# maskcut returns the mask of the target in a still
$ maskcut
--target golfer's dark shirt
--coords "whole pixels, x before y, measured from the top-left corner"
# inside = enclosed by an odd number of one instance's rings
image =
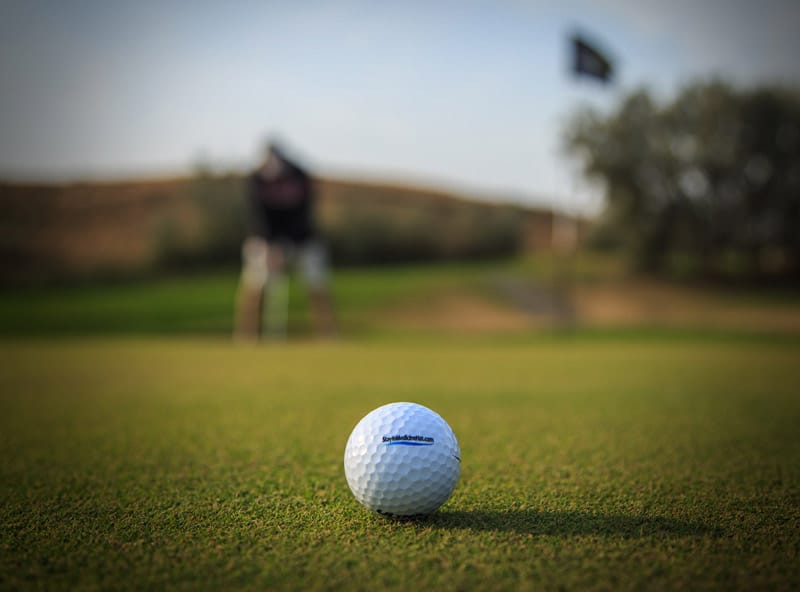
[[[287,164],[286,171],[274,179],[266,179],[257,172],[250,176],[248,197],[249,213],[249,235],[259,236],[269,241],[288,241],[300,243],[310,240],[315,234],[312,216],[313,192],[311,179],[304,171],[295,165]]]

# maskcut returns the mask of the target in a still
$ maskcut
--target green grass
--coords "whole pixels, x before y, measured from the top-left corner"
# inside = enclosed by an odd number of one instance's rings
[[[466,335],[387,330],[379,319],[402,306],[444,293],[485,294],[497,273],[551,279],[551,261],[542,258],[504,263],[337,270],[333,287],[345,339],[340,343],[313,343],[301,338],[279,346],[236,347],[228,342],[237,280],[235,273],[154,280],[140,283],[17,290],[0,294],[0,589],[426,589],[797,589],[800,585],[800,364],[800,335],[688,327],[600,327],[554,332]],[[394,522],[371,514],[354,502],[344,479],[341,460],[349,430],[373,407],[395,400],[418,401],[446,416],[462,442],[463,473],[453,498],[436,514],[424,520]],[[301,336],[308,326],[306,293],[294,285],[291,315],[292,332]],[[587,283],[621,273],[600,261],[580,261],[575,274]],[[775,303],[795,307],[795,299],[778,297]]]
[[[141,335],[210,334],[230,334],[239,272],[232,271],[225,273],[196,275],[111,284],[92,284],[46,288],[38,287],[0,292],[0,336],[38,335],[135,334]],[[420,298],[444,289],[479,290],[492,274],[521,267],[518,261],[499,263],[402,266],[378,268],[356,268],[337,270],[333,277],[333,291],[339,316],[347,331],[363,332],[370,329],[365,315],[410,298]],[[303,285],[293,279],[291,287],[291,325],[298,334],[308,331],[307,296]]]
[[[116,335],[163,336],[222,336],[231,334],[238,281],[238,271],[226,271],[132,281],[8,289],[0,291],[0,337]],[[355,338],[387,336],[393,339],[404,333],[424,333],[418,328],[411,331],[398,330],[398,323],[386,323],[397,310],[415,308],[425,310],[428,300],[447,295],[477,296],[503,306],[512,305],[497,285],[505,280],[534,283],[545,290],[565,271],[554,272],[555,258],[545,254],[521,259],[489,262],[336,269],[332,277],[332,290],[342,335]],[[773,289],[739,288],[732,290],[695,287],[695,295],[715,301],[723,308],[734,304],[743,309],[750,308],[763,314],[765,310],[796,311],[800,302],[794,289]],[[665,321],[646,326],[602,325],[582,326],[583,334],[589,329],[606,337],[609,333],[670,335],[728,337],[733,334],[740,338],[756,332],[770,339],[778,336],[774,329],[754,330],[752,326],[720,328],[711,323],[688,326]],[[619,260],[583,252],[569,267],[576,284],[585,288],[598,283],[623,280],[625,272]],[[307,336],[310,332],[308,297],[304,286],[294,277],[291,283],[289,329],[292,336]],[[787,331],[779,339],[796,339],[798,334]]]
[[[237,348],[221,340],[142,339],[33,339],[0,344],[0,589],[367,589],[371,590],[504,589],[797,589],[800,585],[800,395],[800,345],[792,342],[580,338],[527,341],[381,341]],[[402,399],[432,406],[448,420],[462,443],[463,472],[455,494],[437,514],[418,521],[391,521],[370,513],[354,502],[340,466],[347,436],[357,421],[373,407]]]

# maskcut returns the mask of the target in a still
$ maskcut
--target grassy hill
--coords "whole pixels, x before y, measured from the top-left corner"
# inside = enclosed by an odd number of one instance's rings
[[[217,176],[199,174],[195,177],[127,182],[48,185],[0,183],[0,278],[4,283],[58,278],[143,275],[158,271],[237,264],[244,227],[244,178],[235,175]],[[330,245],[335,264],[352,264],[495,258],[550,245],[551,213],[507,204],[485,203],[429,189],[320,178],[318,182],[318,221]]]

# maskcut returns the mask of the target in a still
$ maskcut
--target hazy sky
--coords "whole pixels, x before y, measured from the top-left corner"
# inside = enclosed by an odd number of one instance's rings
[[[606,109],[625,91],[644,84],[668,98],[686,81],[715,74],[740,84],[779,81],[800,84],[798,60],[800,1],[755,0],[611,0],[415,2],[335,1],[248,1],[0,0],[0,175],[17,178],[69,179],[183,173],[202,157],[222,167],[252,167],[267,134],[278,133],[316,172],[418,182],[488,194],[504,194],[559,201],[575,195],[569,168],[559,149],[560,131],[569,114],[583,101]],[[589,32],[618,59],[618,83],[609,89],[568,75],[567,36],[576,28]],[[588,193],[579,187],[580,201],[586,203]]]

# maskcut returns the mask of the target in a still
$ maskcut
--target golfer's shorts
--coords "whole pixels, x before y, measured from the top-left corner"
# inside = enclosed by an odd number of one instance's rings
[[[290,266],[296,266],[302,274],[309,287],[313,289],[323,288],[327,282],[328,270],[327,253],[324,245],[321,241],[313,240],[299,244],[291,243],[269,242],[259,237],[249,237],[244,241],[242,250],[243,260],[243,282],[252,287],[264,287],[271,277],[281,274]]]

